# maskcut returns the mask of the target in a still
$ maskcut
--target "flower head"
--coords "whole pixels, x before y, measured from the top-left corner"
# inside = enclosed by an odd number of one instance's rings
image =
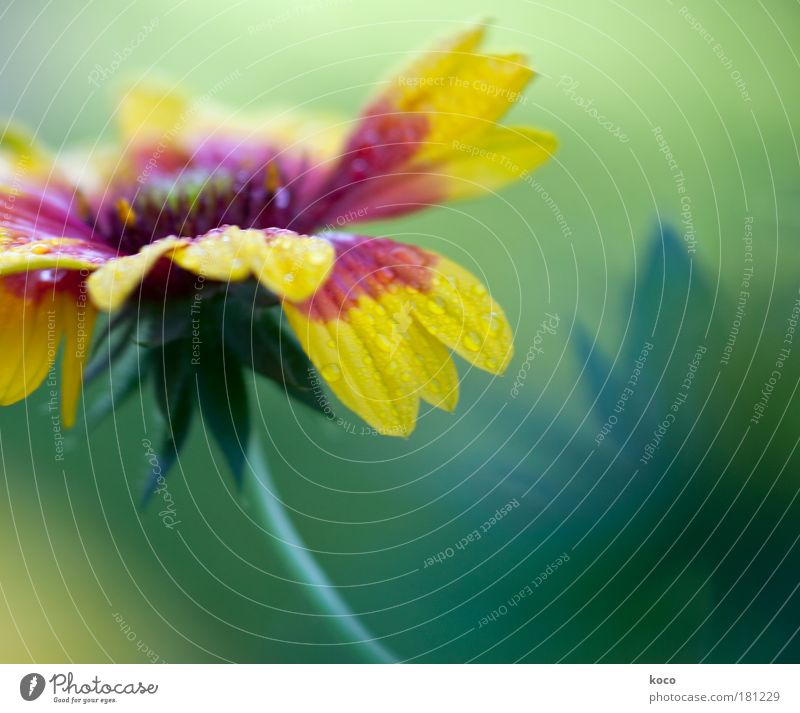
[[[0,218],[0,307],[4,349],[0,356],[0,404],[19,401],[39,386],[53,366],[59,342],[64,341],[61,383],[63,419],[72,424],[96,312],[114,312],[111,325],[130,336],[134,323],[156,316],[161,334],[151,345],[158,347],[163,391],[184,403],[179,378],[167,375],[175,344],[186,346],[194,329],[192,304],[201,282],[204,302],[221,310],[222,322],[204,319],[203,338],[219,346],[226,378],[240,374],[242,364],[281,382],[300,398],[308,385],[288,367],[282,349],[297,344],[338,398],[382,434],[407,435],[414,427],[420,399],[448,411],[456,407],[459,380],[450,352],[491,373],[502,373],[512,356],[512,332],[501,308],[472,274],[442,255],[384,237],[372,238],[339,231],[350,223],[405,214],[444,200],[472,196],[511,183],[548,158],[556,146],[552,135],[528,127],[497,124],[533,75],[519,54],[483,54],[476,51],[485,29],[475,26],[422,57],[392,80],[370,101],[350,131],[325,130],[297,121],[231,122],[224,112],[160,87],[138,85],[126,95],[119,109],[121,144],[100,166],[87,158],[66,164],[50,159],[21,133],[7,131],[1,146],[5,157]],[[250,328],[226,328],[225,318],[237,324],[244,313]],[[294,337],[285,332],[276,316],[281,308]],[[230,428],[213,417],[211,426],[218,435]]]

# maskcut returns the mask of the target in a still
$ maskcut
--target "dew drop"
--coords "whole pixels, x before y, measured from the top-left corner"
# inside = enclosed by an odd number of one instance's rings
[[[376,338],[376,345],[383,351],[388,353],[392,351],[393,345],[391,340],[387,336],[382,334],[378,334]]]
[[[498,334],[501,328],[501,323],[499,319],[496,315],[496,313],[491,313],[483,316],[482,318],[485,323],[486,330],[489,334],[494,335]]]
[[[445,313],[445,302],[442,297],[437,295],[433,297],[429,300],[427,304],[428,310],[432,313],[436,315],[441,315]]]
[[[308,261],[311,265],[320,265],[326,263],[328,260],[328,254],[326,251],[319,249],[312,249],[308,251],[306,256]]]
[[[476,352],[481,348],[481,339],[479,335],[474,332],[470,332],[463,338],[462,342],[465,348],[471,351]]]
[[[341,371],[338,365],[332,363],[326,365],[322,367],[321,372],[324,378],[329,382],[334,382],[338,381],[341,377]]]

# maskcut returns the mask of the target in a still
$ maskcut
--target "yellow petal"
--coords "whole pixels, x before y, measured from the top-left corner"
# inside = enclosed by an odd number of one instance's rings
[[[327,241],[318,238],[279,233],[276,237],[263,244],[263,256],[256,257],[253,266],[254,273],[263,285],[278,295],[294,301],[300,301],[312,295],[329,274],[332,267],[335,255],[332,245]]]
[[[420,389],[420,396],[427,402],[433,406],[449,412],[453,412],[458,403],[459,391],[459,380],[457,370],[449,352],[441,342],[428,333],[415,322],[409,328],[408,337],[413,351],[425,376],[424,381]]]
[[[479,25],[457,35],[439,49],[429,52],[395,77],[389,86],[372,106],[376,109],[423,114],[430,123],[425,145],[415,157],[415,161],[429,161],[443,152],[448,153],[453,140],[463,141],[485,132],[521,98],[521,92],[533,75],[522,54],[477,54],[476,50],[485,33],[485,26]]]
[[[187,242],[185,239],[171,237],[159,240],[142,248],[138,253],[109,260],[92,274],[87,281],[89,293],[94,304],[101,310],[112,311],[118,308],[129,297],[155,265],[158,260]]]
[[[391,81],[389,88],[382,92],[379,100],[388,100],[400,106],[411,106],[438,84],[437,79],[453,76],[459,63],[465,55],[474,52],[484,37],[486,30],[485,25],[479,24],[458,33],[444,41],[440,46],[425,53],[397,74]]]
[[[488,190],[496,190],[506,185],[526,178],[529,172],[548,159],[556,151],[557,141],[553,134],[528,127],[495,127],[470,141],[453,141],[448,155],[441,157],[442,162],[436,170],[453,178],[448,181],[448,198],[467,198]]]
[[[399,338],[401,344],[395,345],[393,341],[385,368],[395,367],[419,395],[432,405],[449,412],[454,410],[458,402],[459,384],[457,371],[448,351],[440,341],[429,334],[414,318],[414,304],[406,289],[390,289],[375,302],[370,298],[360,297],[359,304],[372,318],[372,324],[386,322],[383,332]],[[383,309],[378,311],[376,304]]]
[[[288,320],[302,346],[316,368],[342,403],[360,416],[381,434],[393,436],[407,436],[413,431],[418,411],[419,400],[402,381],[399,374],[390,374],[385,371],[383,357],[379,357],[378,351],[383,351],[376,341],[365,339],[364,327],[356,327],[342,319],[325,322],[309,318],[294,306],[287,303],[283,307]]]
[[[4,276],[33,270],[55,268],[74,270],[93,270],[98,266],[99,257],[94,259],[69,252],[70,246],[82,247],[87,245],[87,241],[78,239],[60,238],[50,239],[20,243],[0,242],[0,276]]]
[[[333,264],[334,250],[329,242],[318,238],[298,235],[290,232],[250,230],[242,230],[236,227],[230,227],[219,233],[213,233],[189,242],[174,252],[171,259],[181,267],[210,279],[222,281],[241,281],[253,276],[260,280],[263,285],[279,296],[298,301],[308,298],[327,277]]]
[[[256,240],[249,240],[249,234],[257,231],[243,231],[237,228],[230,228],[221,233],[209,235],[194,240],[175,252],[172,258],[174,263],[191,272],[209,279],[221,281],[241,281],[251,276],[252,253],[257,250],[256,245],[262,245],[265,239],[261,233],[257,233]]]
[[[426,292],[410,290],[415,307],[414,316],[428,332],[475,366],[493,373],[502,373],[507,367],[513,355],[513,337],[511,328],[501,308],[490,296],[480,281],[468,271],[452,262],[442,257],[431,269],[434,273],[431,290]]]
[[[436,90],[400,108],[405,111],[422,112],[428,119],[430,127],[425,146],[418,156],[418,160],[428,160],[436,156],[443,150],[449,150],[449,145],[455,140],[466,140],[487,130],[521,98],[523,89],[533,75],[532,71],[524,65],[524,56],[520,54],[503,55],[466,55],[458,65],[457,78],[446,77],[436,86]],[[458,81],[457,87],[449,86],[451,81]]]
[[[133,138],[161,138],[173,136],[183,128],[185,123],[191,118],[188,98],[182,93],[169,86],[166,82],[151,81],[141,81],[128,89],[119,104],[117,116],[123,139],[127,141]]]
[[[15,176],[18,181],[24,174],[30,172],[43,174],[45,170],[50,169],[53,160],[48,151],[41,145],[27,128],[13,122],[3,122],[7,123],[0,137],[0,157],[4,157],[9,161],[11,170],[6,172]]]
[[[53,311],[53,303],[48,299],[26,299],[4,286],[0,288],[0,342],[4,345],[0,352],[0,405],[7,405],[25,398],[42,383],[55,357],[60,338],[59,324],[54,314],[47,314]]]

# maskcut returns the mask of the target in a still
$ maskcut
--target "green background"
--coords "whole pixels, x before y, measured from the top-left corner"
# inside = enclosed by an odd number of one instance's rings
[[[800,343],[795,344],[758,425],[749,421],[783,344],[798,289],[799,165],[797,141],[800,13],[795,2],[643,2],[514,0],[375,3],[364,0],[304,2],[15,2],[7,4],[0,19],[0,111],[30,126],[57,151],[111,137],[115,86],[128,75],[167,73],[200,95],[221,82],[216,98],[238,108],[299,107],[306,111],[353,117],[381,79],[426,46],[474,18],[493,17],[489,48],[525,51],[539,75],[509,118],[557,132],[560,152],[534,179],[478,200],[441,207],[359,230],[438,247],[482,275],[515,326],[517,355],[506,377],[495,378],[459,363],[463,391],[457,413],[427,412],[408,441],[360,434],[361,422],[341,408],[355,429],[345,429],[287,401],[280,389],[260,383],[256,435],[265,445],[281,499],[310,550],[361,620],[399,659],[429,662],[800,661],[798,398]],[[168,483],[180,525],[165,528],[156,501],[143,511],[137,505],[146,460],[141,444],[155,421],[150,395],[126,403],[102,424],[88,428],[82,418],[68,437],[64,462],[57,462],[44,391],[0,413],[0,657],[3,661],[338,662],[370,660],[370,654],[334,624],[287,562],[271,528],[262,529],[248,491],[239,495],[218,454],[198,427]],[[651,462],[638,460],[679,389],[698,345],[707,349],[690,391]],[[647,340],[654,344],[639,386],[606,441],[595,442]],[[748,223],[752,228],[753,280],[730,363],[720,363],[738,305]],[[560,316],[556,334],[547,334],[515,399],[510,390],[547,312]],[[454,545],[514,498],[520,504],[462,551]],[[684,175],[686,193],[681,195],[652,130],[659,125]],[[570,557],[514,607],[507,602],[566,551]],[[688,196],[698,250],[686,251],[681,196]],[[627,134],[620,142],[586,109],[588,104]],[[111,73],[97,88],[88,81],[97,64]],[[426,568],[425,561],[450,547],[455,554]],[[104,389],[99,383],[85,397],[90,404]]]

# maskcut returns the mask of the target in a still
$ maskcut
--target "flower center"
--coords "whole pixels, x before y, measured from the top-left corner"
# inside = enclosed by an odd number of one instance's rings
[[[213,170],[193,168],[183,170],[176,175],[160,175],[151,177],[142,185],[137,183],[117,197],[109,197],[98,211],[95,227],[108,243],[124,253],[132,254],[151,242],[168,236],[193,237],[225,225],[234,225],[244,228],[284,227],[289,223],[292,195],[289,188],[282,183],[280,170],[273,161],[255,170],[222,168]]]

